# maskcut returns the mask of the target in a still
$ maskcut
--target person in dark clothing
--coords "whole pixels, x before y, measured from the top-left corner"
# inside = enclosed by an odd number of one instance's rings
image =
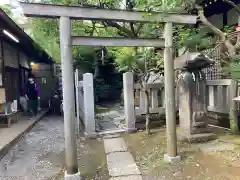
[[[35,81],[34,80],[33,76],[29,76],[28,80],[25,87],[25,96],[28,102],[28,108],[34,117],[35,116],[37,115],[38,107],[38,100],[40,100],[39,88],[38,87]]]
[[[61,97],[59,92],[57,91],[56,90],[53,94],[53,95],[50,102],[51,108],[52,113],[55,114],[61,115]]]

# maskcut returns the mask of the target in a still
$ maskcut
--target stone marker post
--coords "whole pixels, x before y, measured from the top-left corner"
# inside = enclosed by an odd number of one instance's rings
[[[85,135],[88,137],[95,137],[96,135],[95,118],[94,101],[94,92],[93,75],[90,73],[85,73],[83,76],[83,82],[84,100],[84,113],[85,131]]]
[[[76,133],[79,134],[80,132],[80,114],[79,99],[79,84],[78,86],[79,82],[79,77],[78,79],[79,73],[78,69],[76,69],[75,74],[75,85],[76,101],[76,106],[77,110],[76,108],[77,113],[76,124]]]
[[[232,80],[231,82],[230,89],[230,98],[229,96],[230,100],[230,110],[229,114],[230,124],[231,131],[234,133],[239,133],[238,120],[237,103],[239,101],[232,100],[237,97],[238,91],[237,93],[238,89],[238,82],[236,80]]]
[[[179,76],[178,86],[179,92],[178,91],[179,99],[179,118],[180,128],[187,132],[185,133],[190,134],[191,134],[192,120],[193,113],[192,104],[192,98],[191,94],[192,88],[190,87],[194,86],[192,84],[192,75],[190,72],[186,72],[181,74]]]
[[[126,129],[128,132],[136,131],[135,123],[136,123],[135,111],[134,100],[134,91],[133,93],[134,87],[134,83],[133,76],[132,72],[128,72],[123,74],[123,78],[124,96],[124,111],[125,115]]]
[[[69,17],[60,17],[60,39],[61,57],[62,73],[63,93],[63,97],[64,119],[64,123],[65,145],[65,152],[66,168],[65,179],[68,180],[72,179],[76,179],[75,177],[79,177],[80,180],[80,174],[78,169],[77,158],[76,138],[75,121],[75,113],[74,88],[73,65],[72,54],[71,31],[71,22]]]

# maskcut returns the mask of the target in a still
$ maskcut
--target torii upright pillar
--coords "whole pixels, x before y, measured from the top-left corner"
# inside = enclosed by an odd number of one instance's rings
[[[170,21],[165,24],[164,36],[165,40],[164,59],[164,73],[165,81],[164,79],[165,93],[165,102],[166,114],[166,118],[167,148],[167,154],[164,155],[164,160],[168,162],[176,161],[180,161],[180,156],[177,156],[177,145],[176,124],[176,111],[175,90],[175,84],[174,71],[173,52],[172,48],[173,34],[173,25]]]
[[[71,21],[69,17],[60,17],[60,37],[61,59],[62,74],[63,92],[63,98],[64,118],[64,122],[65,144],[65,157],[66,165],[65,180],[80,180],[80,173],[78,169],[77,158],[76,136],[75,123],[75,111],[74,88],[73,66],[72,53],[71,28]]]

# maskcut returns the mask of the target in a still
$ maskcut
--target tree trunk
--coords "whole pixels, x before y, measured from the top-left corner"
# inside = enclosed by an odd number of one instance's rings
[[[100,66],[99,68],[100,64],[97,60],[96,65],[94,71],[94,79],[96,79],[100,74]]]
[[[150,116],[149,103],[150,105],[149,100],[149,94],[148,90],[144,89],[144,90],[146,97],[145,111],[146,113],[146,130],[147,134],[150,134]]]

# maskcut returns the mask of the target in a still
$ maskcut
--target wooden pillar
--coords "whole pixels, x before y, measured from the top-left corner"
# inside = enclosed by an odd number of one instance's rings
[[[173,158],[177,156],[177,146],[176,125],[176,117],[175,96],[175,85],[174,68],[172,44],[173,38],[173,26],[171,22],[167,22],[165,25],[164,37],[165,39],[164,60],[164,76],[165,80],[164,81],[165,91],[166,121],[167,144],[167,153],[165,156],[165,160],[168,161],[172,161],[172,157]]]
[[[71,30],[71,21],[69,17],[61,17],[60,20],[60,38],[61,60],[62,71],[63,93],[63,100],[64,118],[64,122],[65,144],[65,152],[66,170],[66,174],[71,176],[78,173],[77,154],[76,141],[75,118],[75,110],[74,91],[73,62],[72,57],[72,53]]]

